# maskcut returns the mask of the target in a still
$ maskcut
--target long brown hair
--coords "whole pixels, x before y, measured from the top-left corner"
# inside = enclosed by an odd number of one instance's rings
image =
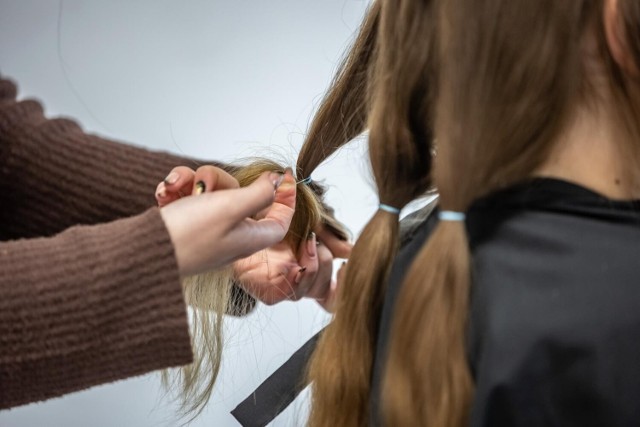
[[[183,280],[183,291],[186,303],[190,306],[190,328],[193,353],[193,363],[174,370],[166,370],[162,372],[162,382],[165,388],[176,390],[179,407],[179,413],[187,424],[197,417],[203,410],[211,395],[220,369],[223,347],[223,317],[225,313],[247,313],[255,302],[244,292],[233,297],[235,283],[233,268],[229,266],[212,272],[189,277]],[[329,214],[328,210],[324,207],[319,186],[314,189],[302,183],[298,183],[296,195],[296,210],[285,240],[296,253],[312,230],[322,223],[330,224],[334,233],[343,239],[347,239],[347,230]],[[230,172],[238,181],[241,186],[246,186],[253,182],[265,172],[272,171],[284,173],[285,169],[282,165],[267,159],[253,159],[250,163],[232,168]]]
[[[430,143],[431,133],[424,124],[430,122],[429,93],[430,50],[422,43],[430,44],[431,32],[426,19],[431,12],[430,2],[417,3],[388,1],[379,1],[373,5],[376,16],[377,44],[372,47],[375,60],[369,64],[369,77],[370,103],[368,120],[370,160],[381,203],[400,208],[429,189],[428,167],[431,157]],[[374,340],[377,328],[377,318],[383,296],[383,291],[390,264],[395,253],[398,236],[398,216],[380,209],[367,224],[353,249],[339,295],[335,318],[323,333],[309,368],[309,377],[312,382],[312,409],[309,425],[314,426],[367,426],[369,392]],[[393,32],[399,21],[407,22],[406,32]],[[421,43],[410,43],[419,39]]]
[[[380,0],[376,42],[369,84],[369,139],[371,163],[381,202],[399,208],[431,187],[431,177],[439,190],[441,209],[465,212],[474,199],[529,177],[546,158],[576,105],[589,97],[589,79],[584,70],[584,39],[589,30],[596,34],[602,62],[607,66],[613,94],[628,130],[638,137],[639,114],[627,80],[610,59],[602,29],[602,0],[564,2],[555,0]],[[440,222],[412,265],[396,304],[383,387],[383,412],[387,426],[461,426],[466,424],[474,389],[465,350],[470,274],[470,256],[463,222]],[[388,269],[397,246],[397,216],[379,210],[367,225],[354,248],[340,292],[336,317],[322,336],[308,371],[313,384],[310,426],[362,426],[370,423],[368,404],[374,340]],[[634,0],[621,0],[627,40],[636,42],[640,36],[640,8]],[[638,159],[638,144],[627,144],[633,159]],[[633,52],[640,65],[637,43]],[[432,128],[438,137],[432,144]]]
[[[436,111],[437,156],[434,162],[434,182],[438,189],[442,209],[465,212],[473,201],[485,194],[526,179],[547,159],[562,130],[578,106],[591,96],[589,76],[585,69],[585,39],[596,35],[601,62],[607,66],[612,93],[620,111],[635,111],[624,124],[637,137],[639,116],[629,96],[628,88],[607,52],[602,25],[603,1],[511,0],[443,0],[439,9],[438,52],[441,66]],[[407,276],[396,305],[383,388],[385,423],[395,426],[462,426],[467,424],[473,392],[473,384],[466,357],[465,340],[471,275],[469,250],[464,223],[442,221],[433,231],[428,241],[417,256]],[[640,29],[640,15],[637,9],[631,29],[636,38]],[[633,145],[634,157],[638,160],[638,146]],[[635,1],[626,1],[630,9]]]

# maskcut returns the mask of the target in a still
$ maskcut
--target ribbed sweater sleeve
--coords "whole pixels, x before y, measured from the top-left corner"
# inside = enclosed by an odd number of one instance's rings
[[[16,101],[17,89],[14,83],[0,76],[0,241],[27,238],[51,236],[77,224],[97,224],[140,214],[156,204],[153,194],[157,183],[176,165],[195,167],[203,163],[216,165],[230,171],[234,169],[234,165],[224,165],[214,161],[199,161],[162,152],[157,152],[112,141],[84,133],[75,122],[65,119],[47,119],[40,104],[35,100]],[[245,291],[234,286],[228,314],[245,315],[255,306],[255,300],[247,295]]]
[[[73,227],[53,237],[21,240],[0,243],[0,409],[58,396],[70,392],[163,368],[190,363],[192,357],[185,307],[171,241],[156,207],[143,214],[101,225]]]
[[[96,224],[138,214],[155,205],[154,192],[157,184],[176,165],[196,166],[195,161],[166,153],[155,152],[87,134],[73,121],[65,119],[46,119],[40,104],[34,100],[16,101],[16,86],[10,81],[0,79],[0,240],[25,237],[38,237],[52,235],[76,224]]]
[[[0,409],[32,402],[162,368],[186,364],[192,359],[185,305],[172,243],[153,198],[154,186],[172,167],[183,162],[180,158],[125,146],[83,133],[77,125],[67,120],[45,120],[40,105],[33,101],[15,102],[15,85],[0,79]]]

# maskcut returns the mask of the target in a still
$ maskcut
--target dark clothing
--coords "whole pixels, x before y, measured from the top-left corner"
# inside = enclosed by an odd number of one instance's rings
[[[467,215],[467,226],[473,258],[468,350],[470,367],[476,383],[476,393],[471,415],[471,426],[625,426],[640,425],[640,244],[640,201],[628,202],[612,201],[582,187],[555,179],[536,179],[484,199],[474,204]],[[411,230],[393,265],[380,324],[372,383],[372,409],[374,422],[380,423],[378,415],[380,386],[394,305],[407,269],[437,223],[437,215],[431,215]]]
[[[474,427],[639,426],[640,419],[640,201],[612,201],[582,187],[560,180],[538,178],[475,202],[468,213],[466,223],[472,254],[472,280],[468,338],[469,365],[477,387],[469,423]],[[401,221],[401,248],[393,264],[381,317],[372,376],[371,400],[372,424],[381,425],[379,410],[380,388],[395,303],[405,275],[414,257],[427,240],[438,221],[432,204]],[[302,369],[296,373],[289,370],[279,377],[271,377],[263,387],[272,390],[293,390],[305,376]],[[256,403],[253,409],[244,402],[242,411],[268,412],[271,420],[284,408],[280,405],[267,410]],[[304,366],[296,360],[291,365]],[[248,423],[244,426],[264,425]]]

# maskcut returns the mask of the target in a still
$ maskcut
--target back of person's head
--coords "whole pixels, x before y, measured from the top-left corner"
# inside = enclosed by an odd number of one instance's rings
[[[380,0],[378,33],[370,90],[369,116],[371,161],[381,203],[400,208],[433,184],[438,190],[441,210],[464,212],[480,197],[531,177],[561,141],[562,133],[580,109],[607,109],[618,123],[619,149],[629,161],[623,177],[631,188],[638,188],[640,120],[640,3],[636,0]],[[470,278],[470,255],[464,222],[441,221],[413,262],[396,303],[383,385],[383,412],[387,426],[465,426],[474,392],[465,345]],[[341,287],[335,320],[325,331],[310,365],[310,377],[314,381],[311,426],[357,426],[369,424],[369,394],[373,347],[385,282],[397,243],[397,217],[381,209],[372,217],[355,246]]]

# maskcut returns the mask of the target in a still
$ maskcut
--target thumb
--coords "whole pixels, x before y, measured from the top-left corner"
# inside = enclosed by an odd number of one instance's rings
[[[235,197],[235,203],[233,207],[235,216],[244,218],[253,216],[265,209],[271,207],[270,214],[275,208],[286,209],[292,211],[295,207],[295,180],[288,170],[284,175],[276,172],[265,172],[251,184],[243,188],[235,190],[230,190],[230,193],[237,193],[239,197]]]

